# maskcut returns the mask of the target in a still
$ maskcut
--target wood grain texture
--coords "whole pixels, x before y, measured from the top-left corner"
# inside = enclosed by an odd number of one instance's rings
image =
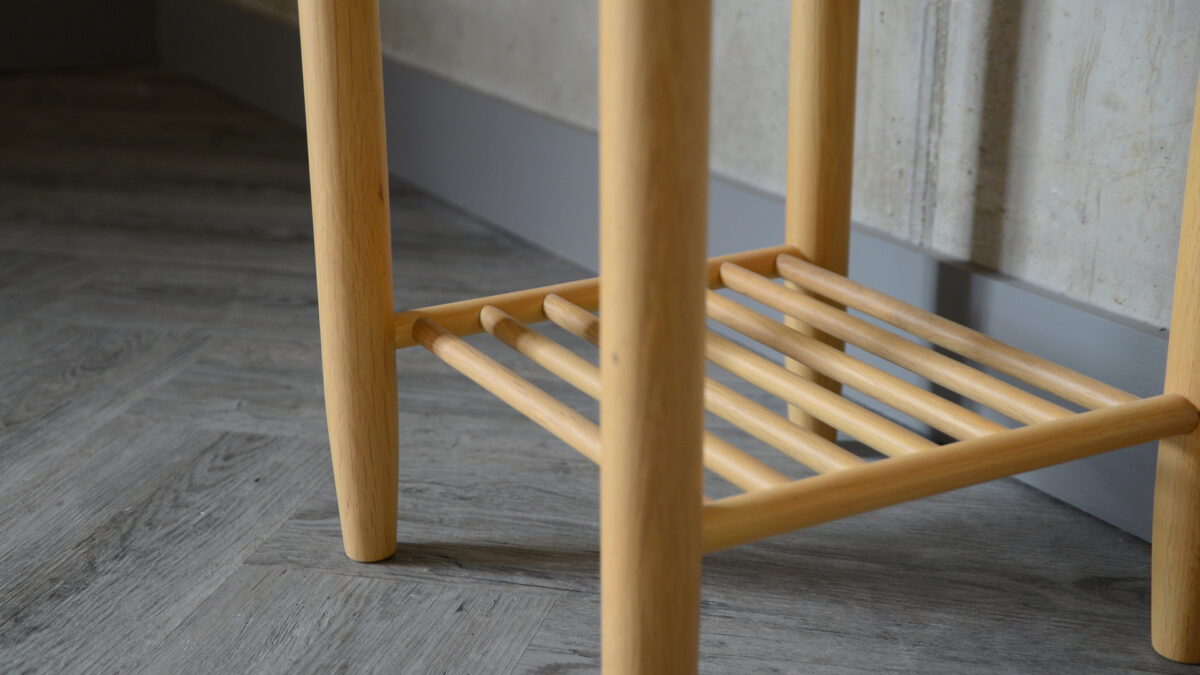
[[[4,523],[7,536],[0,538],[0,584],[8,594],[23,577],[36,576],[51,561],[57,561],[62,551],[86,538],[99,525],[119,511],[141,503],[168,476],[177,473],[213,442],[217,435],[185,427],[173,427],[120,417],[88,434],[74,438],[49,452],[37,453],[24,462],[4,461],[4,482],[0,489],[0,522]],[[169,452],[154,452],[159,447],[171,448]],[[138,472],[130,471],[130,465],[138,465]]]
[[[161,385],[149,391],[126,409],[125,416],[151,423],[181,424],[206,429],[325,439],[327,435],[321,386],[320,349],[316,341],[280,339],[260,327],[258,335],[234,336],[214,336],[194,361]]]
[[[821,297],[832,299],[842,305],[856,309],[975,362],[985,365],[1082,406],[1091,409],[1135,401],[1138,397],[1030,353],[1013,347],[981,333],[876,291],[793,256],[781,254],[776,266],[784,279]]]
[[[399,491],[398,549],[390,559],[367,567],[350,560],[339,552],[336,501],[333,486],[323,486],[247,560],[249,564],[312,569],[342,575],[467,587],[501,585],[545,591],[598,593],[598,467],[532,425],[523,415],[493,401],[491,410],[463,414],[443,400],[440,413],[406,412],[401,415],[404,438],[414,449]],[[436,360],[423,351],[412,351],[415,360]],[[719,494],[733,494],[728,486]]]
[[[831,472],[860,465],[863,460],[814,432],[790,421],[733,389],[710,378],[706,378],[704,384],[705,404],[715,414],[751,435],[783,452],[799,462],[819,473]]]
[[[79,440],[122,413],[147,391],[169,380],[198,356],[207,339],[201,335],[143,330],[111,330],[73,324],[68,321],[22,319],[0,326],[0,342],[4,347],[0,362],[0,454],[10,471],[0,472],[0,490],[12,488],[31,464],[51,465]]]
[[[972,438],[1003,431],[1006,427],[871,365],[867,364],[725,297],[710,292],[707,297],[707,310],[711,318],[794,360],[799,361],[887,405],[957,439]]]
[[[344,546],[348,557],[370,563],[390,556],[395,549],[397,462],[397,388],[392,320],[394,312],[382,74],[378,2],[374,0],[346,3],[329,0],[300,0],[299,11],[313,213],[327,423],[336,484],[340,495]]]
[[[700,592],[700,507],[702,495],[701,447],[704,418],[704,294],[706,274],[709,105],[712,7],[710,0],[608,0],[600,5],[600,272],[605,320],[601,328],[599,361],[602,375],[601,432],[604,460],[601,475],[601,558],[603,669],[613,675],[694,672],[697,668]]]
[[[480,313],[480,321],[487,332],[536,363],[559,376],[594,399],[600,399],[601,389],[599,368],[541,333],[521,323],[494,306],[485,306]],[[703,440],[704,466],[745,490],[755,489],[785,482],[787,478],[716,435],[706,431]],[[557,303],[568,305],[580,312],[587,312],[557,295],[548,295],[543,304],[547,309]]]
[[[384,580],[274,567],[248,567],[239,569],[154,652],[136,666],[144,672],[226,672],[289,673],[298,672],[509,673],[554,603],[554,596],[511,589],[500,590],[392,583]],[[301,594],[291,592],[296,586],[307,590]]]
[[[413,325],[413,338],[422,346],[467,377],[519,411],[594,462],[601,463],[600,433],[595,423],[467,344],[462,339],[433,322],[422,318]]]
[[[86,536],[64,542],[30,574],[5,579],[0,604],[6,609],[0,629],[0,668],[9,673],[30,662],[50,672],[108,671],[127,667],[143,648],[164,640],[186,614],[219,586],[235,567],[324,477],[325,459],[319,442],[261,436],[207,434],[199,437],[203,447],[193,453],[194,459],[172,475],[140,475],[155,484],[138,499],[127,502],[87,529]]]
[[[796,406],[886,455],[901,455],[937,447],[933,442],[850,401],[784,368],[740,345],[709,330],[705,349],[710,361]]]
[[[762,405],[713,378],[705,377],[703,383],[705,408],[717,416],[819,473],[854,466],[862,462],[860,458],[809,430],[794,424]],[[545,309],[551,320],[564,329],[598,346],[601,333],[600,322],[593,314],[559,296],[551,295],[546,298]]]
[[[412,334],[413,324],[422,317],[435,322],[455,335],[464,336],[484,331],[479,319],[480,310],[491,305],[511,315],[517,320],[528,323],[541,322],[547,318],[543,310],[543,301],[547,296],[556,295],[589,311],[599,308],[599,277],[589,278],[459,301],[400,312],[395,315],[396,347],[403,348],[415,345]],[[775,259],[781,253],[795,252],[790,246],[776,246],[714,257],[706,261],[708,288],[721,287],[719,267],[726,262],[732,262],[767,276],[776,276]]]
[[[859,1],[855,0],[794,0],[791,4],[788,113],[788,157],[786,183],[786,242],[797,248],[804,259],[842,275],[848,269],[853,160]],[[833,428],[794,405],[789,407],[789,418],[832,440],[836,437]],[[797,361],[787,361],[787,368],[833,391],[840,392],[840,383]],[[785,324],[834,348],[841,349],[841,341],[789,315]]]
[[[753,672],[992,674],[998,672],[1122,673],[1127,672],[1192,672],[1152,655],[1143,633],[1122,631],[1148,621],[1148,575],[1123,573],[1114,538],[1100,556],[1076,548],[1088,535],[1046,509],[1030,512],[1028,521],[1009,508],[1009,488],[1017,489],[1045,507],[1053,500],[1009,481],[970,488],[707,556],[705,560],[700,672],[713,674]],[[595,598],[575,593],[558,601],[519,665],[523,672],[588,672],[594,669],[600,646],[595,636]],[[983,645],[1004,655],[998,661],[980,651]]]
[[[1160,443],[1156,479],[1153,531],[1153,616],[1152,637],[1155,648],[1165,657],[1188,663],[1200,662],[1200,430],[1188,434],[1167,439]],[[1200,93],[1198,89],[1192,129],[1178,258],[1164,391],[1179,394],[1200,406]]]
[[[494,307],[524,322],[538,322],[545,318],[542,310],[543,298],[553,294],[569,298],[573,303],[593,309],[599,307],[599,280],[592,278],[450,303],[443,305],[400,312],[395,315],[396,347],[401,348],[418,344],[414,338],[414,325],[423,318],[433,322],[455,335],[463,336],[483,331],[484,327],[479,318],[482,310],[487,307]]]
[[[833,672],[992,673],[1004,669],[1022,672],[1191,673],[1156,656],[1147,641],[1150,547],[1015,481],[998,481],[815,527],[711,555],[705,560],[701,647],[701,672]],[[596,467],[562,447],[502,404],[488,414],[402,415],[405,443],[423,449],[402,476],[400,545],[394,558],[378,565],[357,565],[340,554],[334,490],[327,484],[250,558],[252,564],[310,567],[338,574],[474,588],[500,584],[562,593],[515,672],[596,672],[600,667]],[[408,351],[400,358],[404,364],[434,360],[422,351]]]
[[[1180,394],[1165,395],[1102,409],[986,437],[962,441],[929,450],[721,500],[704,507],[705,551],[714,551],[775,534],[999,478],[1174,435],[1196,428],[1199,418],[1194,405]]]
[[[765,278],[727,263],[722,267],[723,277],[730,288],[839,337],[855,345],[929,379],[950,390],[968,397],[1020,422],[1030,424],[1067,417],[1071,411],[946,356],[925,348],[909,340],[800,293],[777,285]]]

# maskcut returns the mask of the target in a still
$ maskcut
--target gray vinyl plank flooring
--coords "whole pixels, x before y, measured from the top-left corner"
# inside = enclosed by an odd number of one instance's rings
[[[1014,518],[1032,507],[1015,501],[1009,484],[981,486],[918,504],[907,505],[709,556],[705,562],[701,655],[704,672],[775,672],[1064,673],[1191,672],[1195,669],[1166,663],[1144,647],[1148,577],[1128,574],[1133,560],[1116,551],[1089,558],[1078,547],[1096,553],[1096,539],[1116,542],[1098,526],[1071,532],[1072,518],[1055,517],[1050,500],[1035,494],[1026,495],[1048,517]],[[522,670],[555,672],[593,669],[598,651],[595,594],[575,592],[557,603],[522,661]],[[975,523],[970,529],[943,514],[969,499],[973,507],[961,515]]]
[[[77,438],[83,437],[117,415],[152,388],[168,380],[200,352],[207,338],[186,332],[174,333],[134,329],[104,329],[54,321],[19,319],[0,326],[0,437],[0,459],[8,465],[9,471],[0,472],[0,491],[14,480],[15,468],[25,461],[52,461]]]
[[[245,567],[239,570],[136,668],[147,672],[272,673],[378,672],[424,674],[429,673],[510,673],[556,600],[551,596],[512,589],[482,589],[394,583],[374,578],[349,578],[281,567]]]
[[[0,540],[0,569],[5,569],[5,577],[20,578],[51,560],[68,544],[83,537],[103,519],[143,498],[159,484],[164,477],[175,473],[216,438],[217,434],[187,427],[160,425],[120,417],[101,428],[62,447],[63,452],[35,456],[37,461],[6,463],[5,483],[0,492],[0,518],[9,533],[19,532],[21,536],[9,536]]]
[[[200,330],[206,333],[260,337],[265,335],[312,341],[318,341],[316,296],[312,272],[274,271],[181,262],[145,262],[112,261],[92,263],[90,276],[31,314],[38,317],[70,316],[76,322],[94,326]]]
[[[342,552],[325,434],[307,177],[302,133],[182,77],[145,67],[0,75],[0,337],[0,672],[286,672],[525,673],[596,672],[599,660],[597,468],[419,348],[399,352],[401,466],[397,554],[380,564],[354,564]],[[706,557],[701,650],[705,673],[1196,673],[1156,657],[1148,642],[1149,546],[1014,481],[1000,481],[767,540]],[[402,185],[391,190],[396,303],[403,308],[579,278],[583,271]],[[485,335],[468,341],[594,420],[597,404]],[[794,477],[806,475],[796,464],[718,419],[711,430]],[[778,410],[783,406],[718,369],[713,375]],[[553,327],[546,333],[591,360],[594,350]],[[705,491],[718,497],[734,492],[724,480],[709,477]]]
[[[80,282],[83,276],[75,259],[69,256],[36,253],[23,251],[0,251],[0,326],[13,321],[57,298],[62,292]]]
[[[0,628],[0,672],[14,672],[29,663],[49,672],[109,672],[121,669],[146,648],[161,643],[192,609],[214,591],[235,569],[238,564],[326,474],[325,459],[318,443],[279,437],[213,433],[197,438],[202,445],[193,460],[172,474],[159,478],[157,488],[96,523],[85,538],[56,548],[52,556],[30,573],[6,580],[0,595],[6,614]],[[152,447],[153,451],[180,452],[180,447]]]
[[[322,392],[319,345],[316,341],[245,336],[220,336],[213,339],[197,359],[168,382],[148,393],[128,409],[127,415],[147,422],[164,421],[221,430],[296,436],[324,439],[327,432]]]
[[[491,415],[444,413],[434,416],[402,415],[402,449],[398,536],[405,544],[386,562],[365,566],[355,564],[340,553],[336,500],[331,486],[321,488],[246,561],[250,564],[308,567],[334,573],[413,581],[472,584],[502,584],[551,590],[596,592],[598,586],[597,469],[586,460],[564,453],[560,443],[543,432],[530,434],[527,421],[504,414]]]

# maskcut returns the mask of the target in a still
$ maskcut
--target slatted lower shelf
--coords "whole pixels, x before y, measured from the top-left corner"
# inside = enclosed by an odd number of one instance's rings
[[[921,497],[1189,431],[1197,425],[1197,409],[1180,394],[1140,398],[912,306],[803,261],[794,249],[784,246],[710,259],[707,313],[715,321],[958,440],[942,446],[797,374],[749,349],[709,330],[705,355],[712,362],[887,456],[871,463],[709,378],[704,385],[707,409],[819,474],[795,482],[711,432],[704,435],[704,465],[747,493],[704,504],[705,549],[711,551]],[[460,339],[464,335],[486,332],[595,399],[601,395],[599,368],[526,324],[549,321],[594,345],[599,342],[599,280],[590,279],[396,314],[396,347],[422,346],[592,460],[602,461],[598,427],[590,420]],[[1012,429],[875,367],[717,293],[716,288],[728,288],[897,365],[1010,418],[1018,427]],[[835,305],[853,309],[1088,410],[1076,412],[853,315]],[[806,293],[774,282],[780,276]]]

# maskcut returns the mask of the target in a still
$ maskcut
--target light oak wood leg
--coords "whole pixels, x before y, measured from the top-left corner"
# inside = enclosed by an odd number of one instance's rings
[[[1152,607],[1152,638],[1155,649],[1166,658],[1189,663],[1200,662],[1200,429],[1187,435],[1169,438],[1160,442],[1156,482],[1153,533]],[[1200,95],[1199,91],[1193,122],[1180,245],[1177,267],[1165,387],[1165,392],[1183,394],[1194,404],[1200,404],[1200,243]]]
[[[1160,442],[1155,498],[1153,541],[1152,600],[1152,640],[1155,650],[1167,658],[1186,663],[1200,663],[1200,524],[1200,433],[1194,432],[1188,435],[1171,438]]]
[[[396,542],[398,431],[388,190],[384,135],[382,72],[377,0],[299,0],[299,10],[311,180],[321,338],[327,420],[344,545],[347,556],[360,561],[377,561],[393,554]]]
[[[601,7],[601,367],[601,497],[602,659],[604,672],[623,675],[696,672],[698,656],[701,533],[705,259],[707,206],[711,4],[709,0],[603,0]]]
[[[789,90],[788,159],[786,209],[786,242],[802,250],[805,259],[824,268],[845,275],[848,265],[859,0],[792,0]],[[789,406],[789,419],[832,440],[837,431],[794,406]],[[838,393],[841,384],[790,358],[787,368]],[[785,324],[840,350],[843,343],[789,316]]]

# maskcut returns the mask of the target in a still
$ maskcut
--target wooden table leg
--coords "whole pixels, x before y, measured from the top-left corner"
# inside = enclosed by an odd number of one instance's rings
[[[696,672],[698,660],[703,409],[705,260],[707,207],[711,4],[709,0],[602,0],[601,5],[601,378],[601,494],[602,660],[604,672],[623,675]]]
[[[786,241],[801,250],[805,260],[845,276],[848,268],[859,4],[858,0],[792,0],[789,79],[788,156],[786,210]],[[789,405],[789,419],[834,441],[837,431],[795,406]],[[787,359],[788,368],[838,393],[841,384],[796,361]],[[788,316],[785,324],[840,350],[843,342]]]
[[[1189,663],[1200,662],[1200,429],[1187,435],[1166,439],[1160,442],[1154,504],[1152,590],[1152,638],[1155,649],[1166,658]],[[1184,394],[1193,404],[1200,404],[1200,95],[1198,91],[1192,130],[1168,354],[1164,392]]]
[[[348,556],[358,561],[376,561],[393,555],[396,541],[398,418],[395,361],[388,183],[385,152],[381,52],[377,0],[299,0],[299,8],[309,152],[326,410],[344,546]]]

